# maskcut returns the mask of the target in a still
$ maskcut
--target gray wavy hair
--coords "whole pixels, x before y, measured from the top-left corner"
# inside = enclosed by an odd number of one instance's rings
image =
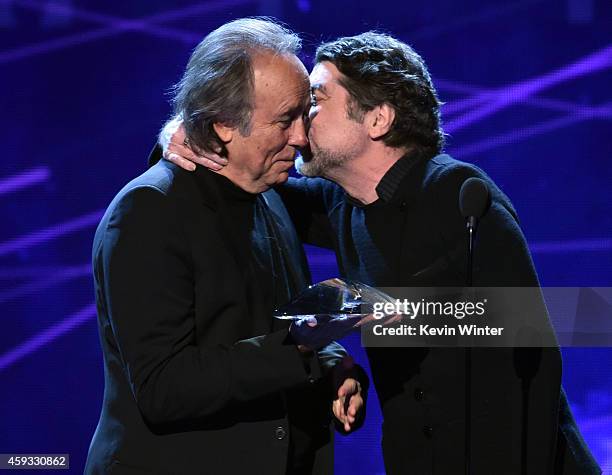
[[[253,109],[253,81],[252,58],[254,53],[263,52],[271,52],[277,54],[297,54],[301,48],[301,41],[299,36],[274,20],[266,17],[238,19],[225,24],[208,34],[193,51],[181,81],[174,86],[173,102],[175,115],[182,117],[187,137],[191,147],[197,150],[226,153],[224,145],[215,132],[213,125],[218,123],[237,128],[244,137],[250,134],[250,122]]]

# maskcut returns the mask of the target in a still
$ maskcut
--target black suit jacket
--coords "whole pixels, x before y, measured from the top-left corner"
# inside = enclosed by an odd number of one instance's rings
[[[460,287],[465,285],[466,253],[465,220],[459,212],[458,198],[461,185],[469,177],[476,176],[486,181],[492,194],[492,205],[479,226],[474,268],[474,286],[539,286],[538,279],[513,205],[487,175],[475,166],[457,161],[445,154],[430,159],[417,160],[401,182],[393,197],[363,208],[355,205],[338,185],[322,179],[294,179],[278,189],[303,241],[335,250],[341,275],[375,286],[398,287]],[[574,422],[561,386],[561,358],[557,348],[545,348],[535,357],[522,349],[473,349],[472,366],[472,474],[521,474],[522,400],[522,372],[536,371],[536,375],[529,383],[529,411],[527,465],[529,474],[596,474],[600,472]],[[383,411],[383,452],[388,474],[462,474],[464,457],[464,350],[451,348],[368,348],[373,379]]]
[[[190,174],[163,160],[123,188],[111,203],[96,232],[93,250],[93,263],[100,338],[104,358],[105,390],[100,420],[91,444],[85,473],[149,473],[172,474],[195,473],[246,473],[285,474],[288,456],[297,451],[316,473],[330,473],[332,463],[329,426],[331,394],[325,378],[319,378],[345,354],[339,345],[331,345],[306,363],[294,345],[287,343],[287,330],[272,323],[271,309],[258,300],[258,283],[250,281],[231,243],[231,223],[225,223],[209,172],[201,168]],[[258,198],[268,210],[267,217],[279,224],[295,289],[307,282],[300,269],[304,258],[298,239],[274,190]],[[292,394],[308,400],[308,405],[293,402]],[[293,440],[300,440],[301,448],[295,448]]]

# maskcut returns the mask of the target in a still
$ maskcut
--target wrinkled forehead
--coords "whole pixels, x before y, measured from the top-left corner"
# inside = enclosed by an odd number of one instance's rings
[[[291,54],[259,54],[253,58],[252,67],[253,65],[254,89],[256,102],[263,100],[267,102],[281,102],[289,100],[302,100],[304,95],[308,96],[309,86],[309,80],[306,68],[296,56]]]

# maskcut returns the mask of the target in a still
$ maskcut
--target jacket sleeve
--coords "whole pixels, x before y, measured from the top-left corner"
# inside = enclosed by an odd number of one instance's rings
[[[141,186],[128,191],[115,206],[107,223],[102,244],[94,252],[94,264],[103,295],[97,299],[105,307],[124,369],[140,411],[149,423],[159,424],[212,415],[234,403],[247,401],[305,382],[307,375],[297,348],[287,342],[286,330],[238,342],[233,345],[203,346],[195,339],[194,300],[194,280],[189,249],[176,208],[162,191],[152,186]]]

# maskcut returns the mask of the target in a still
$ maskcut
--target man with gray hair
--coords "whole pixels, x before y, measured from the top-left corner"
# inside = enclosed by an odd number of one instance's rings
[[[276,23],[259,19],[243,19],[226,24],[209,34],[197,47],[176,90],[175,113],[183,117],[191,147],[201,151],[214,151],[227,157],[231,163],[218,173],[202,168],[191,174],[164,160],[125,186],[113,200],[97,228],[93,248],[93,263],[100,338],[104,358],[105,390],[100,420],[90,447],[85,473],[239,474],[331,473],[333,466],[330,424],[332,412],[341,430],[349,432],[358,426],[365,380],[358,367],[352,366],[343,348],[333,342],[317,352],[295,344],[282,320],[274,321],[271,312],[309,284],[303,250],[278,195],[268,188],[286,181],[298,147],[307,145],[303,116],[309,105],[309,85],[306,70],[295,54],[301,45],[298,37]]]

